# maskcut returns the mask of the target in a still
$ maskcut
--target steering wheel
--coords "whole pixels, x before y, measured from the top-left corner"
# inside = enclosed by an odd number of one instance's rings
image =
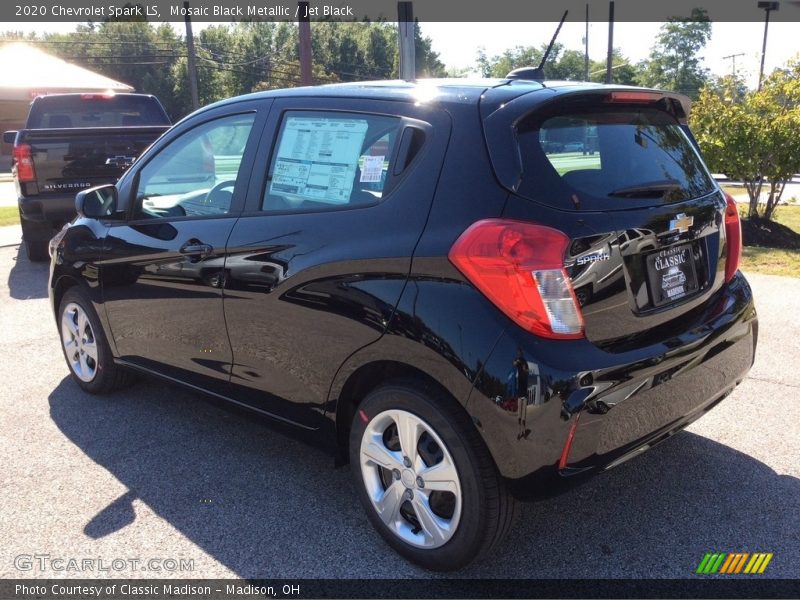
[[[225,213],[229,210],[233,192],[225,190],[225,188],[233,188],[236,182],[235,180],[225,180],[212,187],[207,194],[205,200],[205,204],[209,204],[220,207]]]

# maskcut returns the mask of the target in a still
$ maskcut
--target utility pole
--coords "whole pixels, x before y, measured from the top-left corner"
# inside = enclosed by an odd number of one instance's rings
[[[767,40],[768,29],[770,14],[771,11],[777,11],[779,8],[779,2],[775,1],[758,1],[758,8],[765,9],[765,24],[763,41],[761,62],[759,76],[758,90],[761,91],[763,77]]]
[[[608,46],[607,56],[606,77],[605,83],[608,84],[612,83],[612,74],[613,52],[613,40],[614,18],[614,1],[612,0],[609,4],[609,23]]]
[[[736,76],[736,58],[741,56],[745,56],[745,53],[736,53],[738,54],[734,54],[723,57],[724,61],[726,59],[731,59],[732,61],[732,73],[734,80]]]
[[[398,24],[399,46],[399,55],[400,59],[399,72],[400,79],[408,81],[416,80],[415,53],[414,24],[412,1],[398,1]]]
[[[589,5],[587,2],[586,7],[585,32],[584,43],[585,48],[584,65],[584,80],[589,82]]]
[[[298,4],[299,13],[298,28],[299,41],[300,81],[301,85],[308,86],[313,84],[312,73],[312,58],[311,35],[309,8],[309,2],[301,0]]]
[[[190,3],[186,0],[183,4],[185,11],[185,22],[187,50],[187,62],[189,85],[193,111],[197,110],[199,106],[198,83],[197,78],[196,57],[190,15]]]

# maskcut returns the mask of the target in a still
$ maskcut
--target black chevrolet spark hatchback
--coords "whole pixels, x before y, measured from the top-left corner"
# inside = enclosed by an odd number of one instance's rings
[[[50,296],[66,360],[75,382],[88,393],[111,392],[138,371],[188,386],[312,433],[352,468],[358,495],[374,527],[397,552],[428,569],[456,569],[492,549],[512,526],[516,503],[616,466],[682,429],[721,401],[743,378],[754,361],[758,325],[750,288],[738,269],[742,237],[737,209],[710,177],[687,127],[688,100],[654,90],[502,78],[501,80],[360,83],[266,92],[218,102],[184,119],[148,149],[116,184],[83,192],[75,199],[79,217],[51,241]]]

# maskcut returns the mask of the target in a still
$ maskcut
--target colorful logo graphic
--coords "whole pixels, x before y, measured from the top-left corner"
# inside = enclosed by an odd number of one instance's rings
[[[726,553],[706,553],[696,569],[696,574],[762,574],[765,570],[773,557],[773,553]]]

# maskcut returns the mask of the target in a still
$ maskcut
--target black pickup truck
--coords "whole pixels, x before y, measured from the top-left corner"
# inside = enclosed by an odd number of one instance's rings
[[[56,230],[75,216],[74,197],[78,191],[104,183],[114,183],[142,152],[172,124],[156,96],[140,94],[76,93],[39,96],[32,102],[25,128],[19,131],[6,131],[3,138],[6,143],[14,143],[12,169],[15,177],[23,235],[29,258],[34,261],[48,260],[48,242]]]

